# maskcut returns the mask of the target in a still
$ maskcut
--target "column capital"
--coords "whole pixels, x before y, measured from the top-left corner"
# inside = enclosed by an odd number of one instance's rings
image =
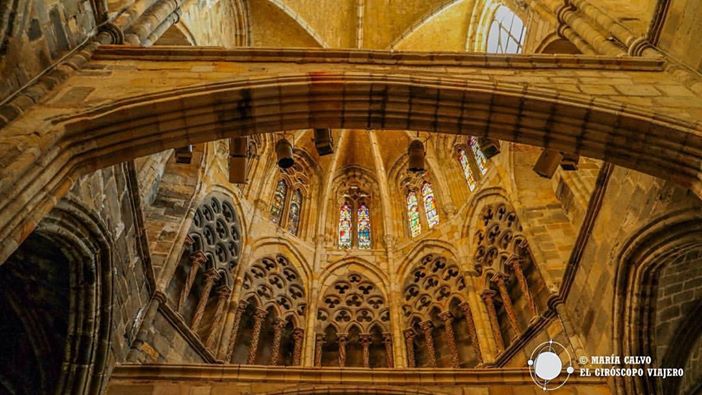
[[[492,302],[497,293],[494,290],[490,289],[486,289],[482,291],[481,295],[480,295],[483,301],[488,302]]]
[[[442,312],[438,315],[439,317],[444,323],[452,321],[454,317],[453,314],[447,311],[446,312]]]
[[[413,329],[405,329],[407,330],[403,331],[403,335],[405,338],[406,339],[411,339],[415,337],[416,335],[416,334]]]
[[[386,343],[392,342],[392,334],[388,332],[384,333],[383,332],[382,339],[383,337],[383,342]]]
[[[274,321],[274,329],[278,329],[280,330],[284,329],[287,324],[287,321],[279,318]]]
[[[362,344],[370,344],[372,341],[372,335],[370,334],[360,334],[359,339],[359,340],[361,343]]]
[[[268,311],[263,309],[257,308],[253,314],[256,319],[263,319],[268,315]]]
[[[198,250],[189,256],[190,260],[193,265],[201,265],[207,262],[207,257],[202,250]]]
[[[243,313],[246,309],[248,306],[249,302],[245,300],[240,300],[237,306],[237,309],[238,311]]]
[[[304,338],[304,329],[300,328],[296,328],[292,331],[292,335],[293,339],[298,340],[303,340]]]
[[[432,328],[433,326],[433,324],[431,320],[427,320],[427,321],[420,322],[420,328],[425,331]]]

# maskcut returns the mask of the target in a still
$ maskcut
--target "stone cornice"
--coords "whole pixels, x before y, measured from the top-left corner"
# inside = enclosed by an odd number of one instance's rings
[[[414,67],[457,67],[535,69],[593,69],[647,71],[663,71],[665,63],[664,58],[649,58],[620,56],[616,57],[599,56],[534,54],[530,55],[502,55],[478,53],[436,52],[404,52],[369,50],[303,49],[242,48],[228,49],[213,47],[185,47],[163,46],[142,48],[125,46],[104,45],[99,47],[93,56],[94,60],[189,61],[209,61],[263,63],[327,64],[336,63],[367,65],[390,65]]]
[[[330,384],[375,384],[411,386],[448,385],[518,385],[523,384],[534,385],[528,369],[504,368],[471,369],[427,368],[405,369],[331,368],[308,368],[247,365],[215,365],[195,364],[189,365],[125,364],[115,367],[111,377],[112,382],[117,383],[125,381],[154,382],[158,381],[169,382],[264,382],[268,384],[280,383],[291,384],[321,383]],[[575,375],[569,379],[568,384],[606,384],[606,379],[595,377],[579,377]]]

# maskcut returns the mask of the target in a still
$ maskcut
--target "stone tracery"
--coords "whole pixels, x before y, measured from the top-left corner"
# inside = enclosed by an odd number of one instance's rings
[[[533,268],[530,250],[515,211],[505,203],[488,204],[480,211],[478,225],[473,237],[474,245],[473,267],[475,273],[485,285],[481,297],[486,307],[498,351],[504,350],[506,346],[519,336],[528,324],[539,315],[536,299],[537,293],[535,289],[544,289],[543,280]]]
[[[392,339],[390,331],[390,313],[384,296],[375,284],[359,273],[351,273],[333,283],[327,290],[320,302],[320,306],[317,312],[316,366],[360,366],[364,367],[393,366],[392,355]],[[382,355],[371,362],[371,353]]]
[[[222,194],[211,194],[206,197],[195,212],[186,240],[186,249],[179,268],[180,276],[176,276],[170,286],[175,303],[175,308],[189,324],[193,331],[201,336],[208,348],[213,348],[223,324],[221,316],[233,289],[233,274],[239,262],[243,242],[237,213],[230,198]],[[211,317],[208,328],[200,328],[205,315]]]
[[[288,258],[282,255],[263,257],[251,264],[243,275],[242,289],[227,350],[226,361],[244,361],[249,364],[296,365],[301,364],[301,354],[307,304],[305,289],[300,275]],[[258,348],[265,341],[270,341],[270,349]],[[288,355],[283,355],[285,344],[291,346]],[[249,328],[244,325],[247,320],[253,322]],[[272,339],[265,336],[265,332],[272,333]]]
[[[481,354],[471,308],[466,297],[468,292],[466,280],[459,266],[443,256],[429,254],[418,261],[408,273],[404,285],[402,311],[409,367],[420,366],[438,367],[440,363],[452,367],[458,367],[477,359],[477,363],[481,363]],[[457,330],[467,334],[472,351],[465,347],[459,352],[456,334]],[[448,360],[437,361],[437,347],[448,350]],[[437,341],[434,328],[444,330],[444,335],[439,337],[440,344],[435,344]]]

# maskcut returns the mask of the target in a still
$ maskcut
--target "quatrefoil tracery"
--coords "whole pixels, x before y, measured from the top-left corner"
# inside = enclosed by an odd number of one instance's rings
[[[322,303],[317,314],[317,318],[320,323],[319,331],[324,331],[328,321],[329,316],[333,317],[332,324],[336,327],[337,333],[347,333],[351,326],[356,325],[363,331],[369,331],[373,325],[380,325],[383,331],[389,331],[389,312],[385,307],[385,300],[376,285],[366,279],[362,274],[352,273],[338,280],[331,285],[322,299]]]

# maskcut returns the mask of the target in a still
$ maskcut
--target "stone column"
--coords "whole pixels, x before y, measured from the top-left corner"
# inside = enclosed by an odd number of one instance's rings
[[[370,344],[372,343],[372,339],[370,334],[360,334],[360,342],[362,346],[363,358],[363,367],[370,368]]]
[[[304,335],[304,329],[300,328],[295,328],[292,333],[292,335],[294,342],[293,359],[293,363],[292,361],[293,366],[299,366],[301,365],[303,345]]]
[[[237,307],[232,328],[232,332],[230,337],[225,360],[227,362],[231,362],[235,348],[236,341],[238,333],[242,315],[243,315],[248,305],[248,302],[242,300]]]
[[[492,279],[498,287],[505,311],[508,317],[509,322],[512,329],[515,334],[514,336],[515,338],[519,336],[520,332],[519,326],[515,311],[510,298],[504,279],[505,274],[496,274]]]
[[[468,330],[468,334],[470,338],[474,348],[476,351],[479,363],[483,363],[483,358],[478,339],[474,321],[472,316],[472,312],[469,303],[465,302],[459,306],[463,312],[465,317]]]
[[[274,366],[279,365],[281,357],[281,352],[280,348],[281,344],[282,333],[286,325],[286,321],[279,319],[274,323],[274,332],[272,348],[271,363]]]
[[[314,366],[319,367],[323,366],[322,365],[322,349],[325,342],[325,340],[324,335],[320,334],[317,334],[315,340],[315,361]]]
[[[386,357],[386,363],[388,368],[393,368],[394,366],[393,351],[392,334],[390,333],[384,333],[383,336],[383,341],[385,349]]]
[[[494,297],[496,294],[493,290],[487,289],[482,292],[481,296],[486,306],[491,327],[493,334],[498,350],[498,354],[503,351],[505,347],[500,329],[494,304]]]
[[[432,321],[428,320],[420,323],[420,328],[422,329],[425,339],[425,343],[426,351],[428,355],[429,367],[436,367],[437,363],[436,362],[435,350],[432,333],[432,326],[433,328]]]
[[[194,333],[197,333],[199,326],[201,320],[204,314],[205,308],[209,299],[210,293],[215,282],[219,275],[214,269],[210,269],[205,273],[204,278],[204,284],[193,319],[191,324],[191,328]]]
[[[456,343],[454,330],[452,324],[454,316],[449,312],[443,312],[439,314],[439,317],[442,321],[444,325],[444,328],[448,342],[448,345],[451,356],[451,366],[454,368],[458,368],[460,365],[460,360]]]
[[[415,333],[412,329],[408,329],[403,332],[404,337],[407,351],[408,367],[412,368],[416,367],[415,359],[414,346],[414,341]]]
[[[215,342],[219,337],[221,330],[221,326],[223,323],[223,313],[224,307],[229,298],[231,294],[231,290],[226,287],[222,287],[217,290],[217,303],[214,315],[214,321],[210,329],[206,343],[206,346],[216,354]]]
[[[267,310],[257,309],[254,315],[254,323],[251,337],[251,341],[247,360],[247,364],[255,364],[259,341],[262,328],[263,321],[267,315]]]
[[[346,359],[346,350],[347,336],[345,335],[338,335],[337,339],[338,345],[338,355],[339,367],[345,367]]]
[[[181,312],[180,311],[186,300],[189,295],[190,291],[195,280],[197,276],[200,266],[204,264],[208,260],[202,251],[197,251],[189,257],[191,263],[191,267],[186,279],[185,283],[181,291],[177,307],[177,311]]]
[[[513,271],[518,282],[523,295],[526,299],[528,305],[532,312],[533,317],[537,317],[539,314],[535,303],[530,292],[526,279],[521,267],[521,263],[519,259],[513,259],[509,264]]]

